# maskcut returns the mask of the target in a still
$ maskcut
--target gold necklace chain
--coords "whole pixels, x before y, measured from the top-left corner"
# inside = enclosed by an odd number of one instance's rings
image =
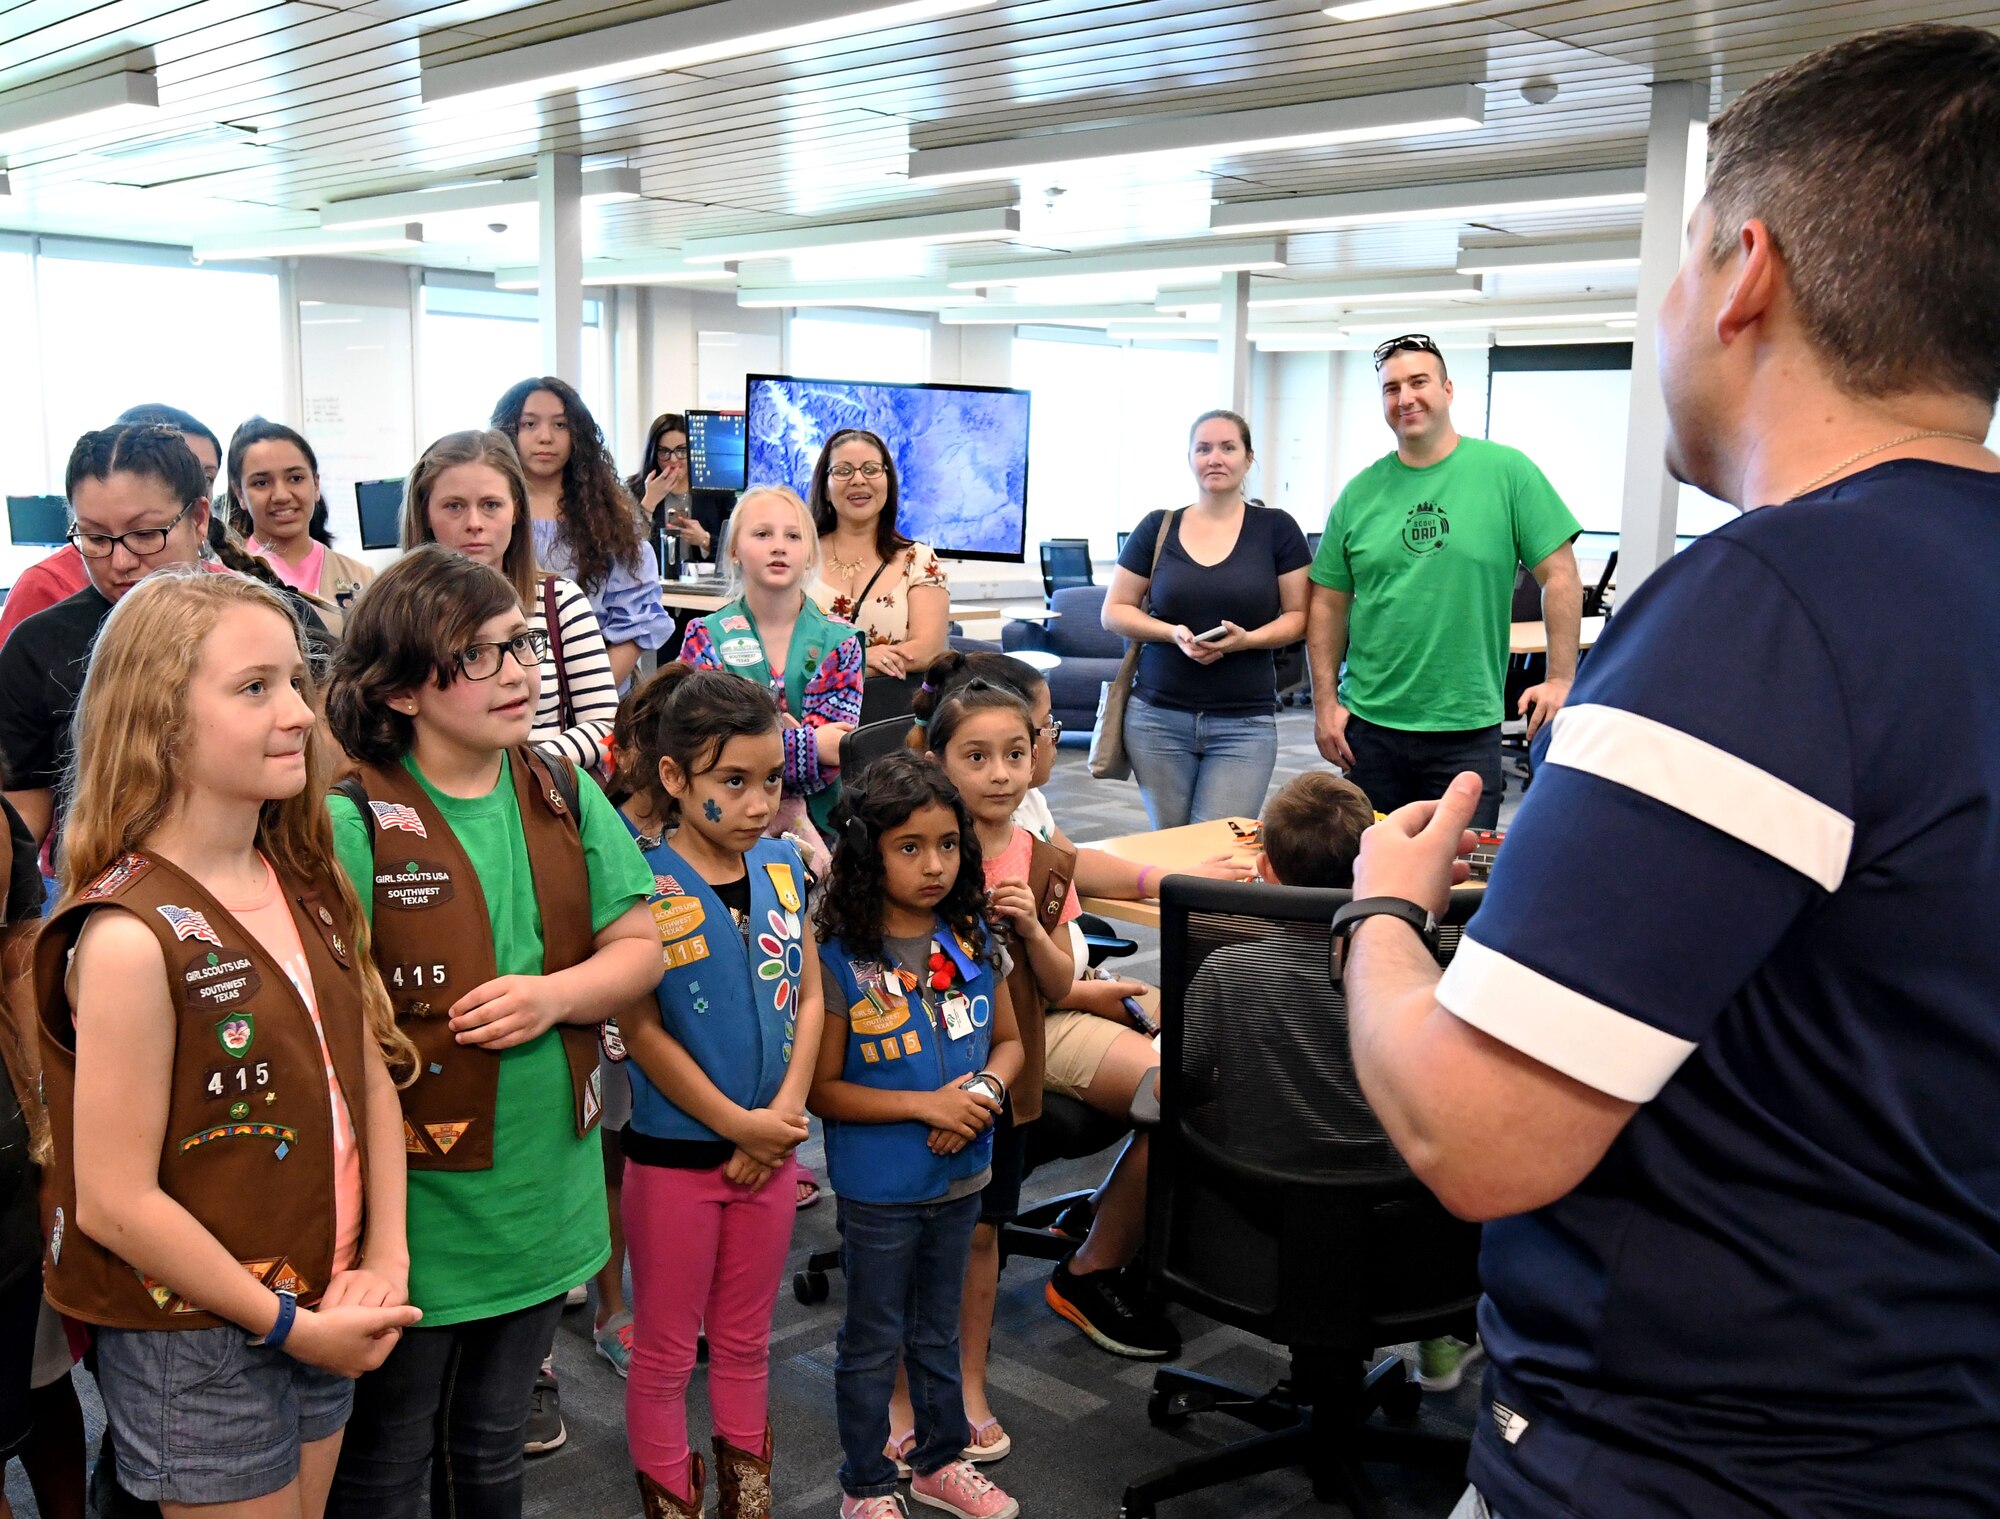
[[[1913,431],[1855,453],[1811,480],[1785,498],[1787,502],[1798,499],[1862,460],[1904,444],[1928,438],[1945,438],[1982,445],[1984,439],[1949,430],[1929,429]]]
[[[853,561],[845,560],[829,552],[827,558],[828,565],[845,579],[851,581],[858,578],[871,561],[868,557]]]

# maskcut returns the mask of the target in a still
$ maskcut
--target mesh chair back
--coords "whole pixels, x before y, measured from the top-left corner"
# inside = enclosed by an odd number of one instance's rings
[[[1040,556],[1045,592],[1049,597],[1060,589],[1094,584],[1088,539],[1053,539],[1040,543]]]
[[[873,762],[906,747],[907,737],[914,725],[913,715],[905,714],[857,727],[847,734],[840,746],[840,769],[844,784],[853,784]]]
[[[1331,975],[1329,923],[1349,894],[1169,876],[1162,890],[1163,1015],[1162,1118],[1149,1171],[1149,1260],[1165,1293],[1209,1315],[1287,1345],[1358,1349],[1424,1336],[1427,1327],[1459,1319],[1477,1300],[1478,1227],[1452,1218],[1404,1165],[1364,1100],[1349,1052],[1344,997]],[[1479,894],[1455,893],[1453,923],[1469,918]],[[1454,926],[1440,955],[1457,946]]]

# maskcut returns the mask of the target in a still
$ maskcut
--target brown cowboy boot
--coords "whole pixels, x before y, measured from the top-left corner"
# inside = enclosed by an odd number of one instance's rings
[[[677,1497],[642,1470],[635,1473],[642,1499],[642,1519],[704,1519],[703,1499],[707,1472],[702,1457],[691,1451],[689,1458],[689,1476],[690,1498],[686,1500]]]
[[[712,1437],[718,1488],[718,1519],[771,1519],[773,1512],[770,1478],[773,1437],[768,1423],[762,1442],[762,1457],[729,1445],[719,1436]]]

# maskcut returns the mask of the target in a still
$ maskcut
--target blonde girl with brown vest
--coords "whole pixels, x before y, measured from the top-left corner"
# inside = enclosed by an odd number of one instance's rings
[[[400,1141],[410,1169],[411,1297],[426,1319],[362,1385],[331,1501],[332,1514],[367,1519],[414,1519],[424,1511],[466,1519],[518,1519],[522,1501],[523,1439],[538,1371],[568,1290],[591,1279],[610,1255],[600,1135],[599,1027],[651,999],[663,961],[646,903],[653,877],[610,801],[570,764],[530,747],[543,634],[531,626],[513,587],[493,568],[434,544],[411,549],[360,595],[350,615],[326,701],[330,727],[359,769],[330,799],[337,854],[371,914],[374,953],[401,1026],[418,1048],[417,1077],[404,1091]]]
[[[407,1302],[403,1163],[393,1067],[409,1072],[412,1054],[367,957],[367,926],[335,860],[322,797],[327,772],[298,625],[279,594],[238,575],[161,571],[124,596],[99,634],[82,693],[58,906],[36,947],[35,989],[54,1154],[45,1185],[48,1297],[61,1312],[96,1326],[99,1377],[124,1489],[174,1517],[193,1508],[250,1519],[318,1519],[354,1396],[352,1379],[380,1364],[421,1313]]]

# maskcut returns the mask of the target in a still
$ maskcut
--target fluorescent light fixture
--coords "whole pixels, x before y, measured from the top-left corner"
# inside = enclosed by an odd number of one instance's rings
[[[398,251],[422,246],[422,226],[412,223],[399,227],[329,231],[311,228],[270,234],[248,234],[195,242],[192,252],[195,263],[293,256],[335,255]]]
[[[1324,14],[1333,19],[1348,22],[1376,19],[1430,9],[1440,9],[1468,2],[1465,0],[1355,0],[1355,3],[1341,4],[1325,7]]]
[[[651,258],[588,260],[582,266],[582,284],[596,286],[709,284],[728,283],[736,277],[733,266],[725,264],[688,265],[682,258],[664,256]],[[539,288],[540,272],[536,265],[498,268],[495,277],[496,288],[507,290],[531,290]]]
[[[723,0],[647,19],[421,68],[421,100],[427,105],[473,97],[532,98],[720,60],[859,36],[991,6],[996,0],[908,0],[884,5],[880,0],[814,0],[812,20],[801,21],[798,0]]]
[[[760,233],[744,233],[685,239],[682,256],[691,263],[782,258],[797,253],[904,244],[936,244],[1013,238],[1020,231],[1020,211],[1010,207],[807,227]]]
[[[1211,211],[1210,226],[1214,232],[1261,232],[1424,221],[1462,221],[1493,216],[1639,205],[1644,201],[1644,169],[1578,171],[1467,182],[1217,204]]]
[[[1506,305],[1490,304],[1458,311],[1437,311],[1402,313],[1378,318],[1372,312],[1367,322],[1344,322],[1347,332],[1445,331],[1458,328],[1567,325],[1573,323],[1603,324],[1620,319],[1636,319],[1636,305],[1631,297],[1563,302],[1528,302]]]
[[[1562,326],[1538,329],[1518,328],[1496,328],[1492,335],[1494,344],[1502,346],[1615,343],[1631,342],[1631,333],[1614,322],[1607,322],[1600,327]]]
[[[429,217],[480,211],[511,211],[538,207],[538,184],[535,176],[361,198],[329,204],[319,212],[322,228],[357,228],[400,224]],[[581,197],[584,202],[621,201],[640,197],[640,171],[630,168],[606,168],[583,172]]]
[[[1015,138],[913,151],[906,160],[912,182],[943,182],[1009,178],[1062,165],[1125,159],[1197,155],[1213,158],[1302,147],[1469,130],[1484,125],[1484,96],[1470,84],[1204,115],[1160,115],[1126,125],[1077,128]]]
[[[1253,308],[1317,305],[1347,306],[1472,297],[1482,294],[1482,280],[1450,271],[1324,281],[1254,280],[1247,302]],[[1179,290],[1161,294],[1155,305],[1163,311],[1215,308],[1218,303],[1215,289],[1193,291]]]
[[[0,148],[35,140],[82,137],[154,120],[159,108],[157,80],[153,74],[124,71],[25,98],[10,98],[0,105]]]
[[[1099,276],[1129,276],[1169,284],[1185,284],[1201,278],[1234,271],[1275,269],[1286,267],[1286,246],[1284,238],[1203,243],[1191,242],[1165,247],[1096,254],[1063,255],[949,269],[946,276],[954,288],[1030,284],[1040,281]]]
[[[851,305],[862,306],[881,304],[901,309],[914,306],[925,309],[978,302],[978,292],[944,289],[934,280],[917,279],[781,285],[738,288],[737,303],[740,308],[755,309],[801,306]]]
[[[11,196],[11,180],[8,170],[0,167],[0,196]]]
[[[1462,248],[1456,267],[1459,274],[1472,275],[1559,271],[1574,268],[1636,267],[1641,259],[1638,238],[1621,239],[1598,239],[1556,243],[1528,243],[1507,246]]]
[[[1104,326],[1114,322],[1157,324],[1165,326],[1188,325],[1183,317],[1140,303],[1118,303],[1101,305],[1047,306],[990,303],[944,310],[938,315],[942,325],[991,325],[1032,324]]]

